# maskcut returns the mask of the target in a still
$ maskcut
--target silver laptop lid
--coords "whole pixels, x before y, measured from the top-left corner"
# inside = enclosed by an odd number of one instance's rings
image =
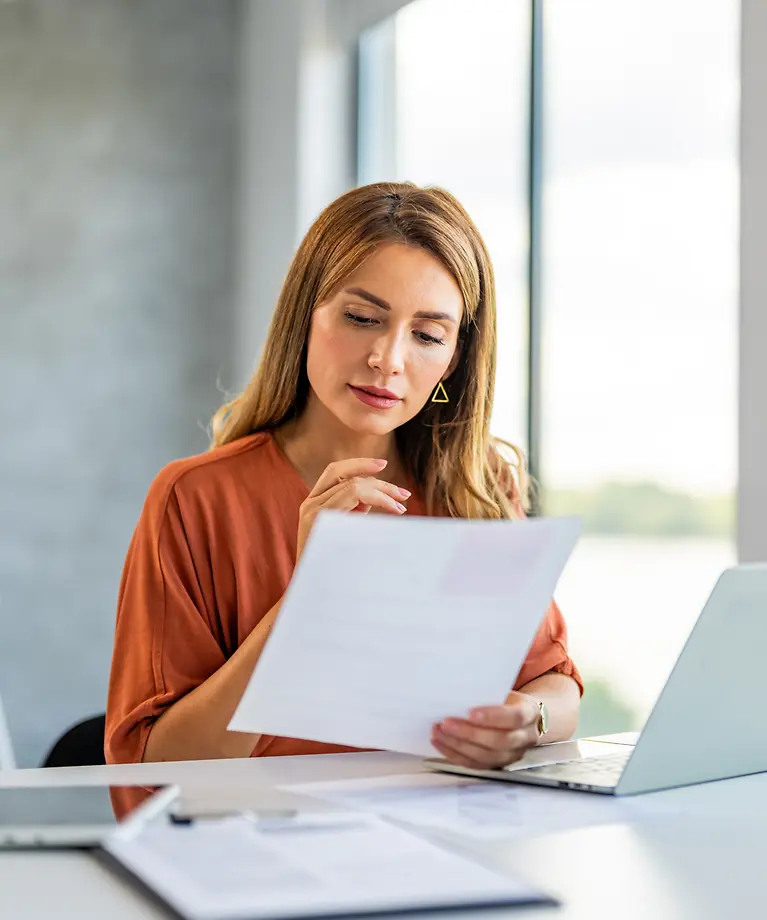
[[[720,576],[659,697],[616,788],[618,795],[649,791],[767,771],[767,733],[762,722],[767,695],[764,677],[764,664],[767,651],[767,564],[757,563],[731,567]]]

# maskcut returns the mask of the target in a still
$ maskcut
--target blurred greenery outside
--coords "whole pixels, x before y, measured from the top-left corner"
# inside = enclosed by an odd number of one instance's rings
[[[643,717],[619,696],[609,682],[601,678],[583,675],[585,687],[577,729],[575,736],[580,738],[617,732],[638,730],[642,727]]]
[[[609,482],[590,490],[568,490],[542,489],[540,493],[540,507],[545,515],[556,516],[579,515],[583,520],[583,533],[587,535],[621,535],[645,537],[678,537],[729,538],[734,530],[735,498],[733,493],[702,495],[694,495],[669,489],[653,482]]]
[[[595,536],[628,536],[653,539],[676,538],[729,539],[734,529],[735,499],[734,493],[695,495],[669,489],[651,481],[639,482],[608,482],[589,490],[540,489],[540,506],[542,513],[551,516],[577,515],[583,519],[583,534]],[[645,718],[619,695],[609,681],[597,675],[584,674],[585,691],[576,737],[640,729]]]

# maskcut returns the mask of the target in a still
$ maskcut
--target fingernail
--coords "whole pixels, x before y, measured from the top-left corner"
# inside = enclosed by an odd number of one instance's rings
[[[398,488],[398,493],[402,496],[406,498],[410,497],[411,493],[409,490],[402,488]]]
[[[372,461],[376,464],[381,466],[385,466],[386,465],[388,461],[384,459],[379,458]]]
[[[471,711],[470,716],[471,720],[479,723],[485,721],[485,714],[481,711]]]
[[[406,510],[407,510],[405,506],[398,502],[395,503],[398,509],[402,512],[406,512]]]

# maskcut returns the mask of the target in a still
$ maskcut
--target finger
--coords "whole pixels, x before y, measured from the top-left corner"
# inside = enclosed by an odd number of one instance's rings
[[[360,504],[378,508],[392,513],[401,514],[407,510],[405,506],[385,492],[372,485],[370,481],[362,478],[341,482],[334,486],[322,495],[310,500],[316,510],[326,509],[352,510]]]
[[[385,492],[372,485],[367,479],[355,479],[339,483],[322,495],[313,500],[316,510],[331,508],[343,510],[352,510],[360,505],[377,508],[399,514],[403,513],[407,510],[405,506]]]
[[[470,712],[469,721],[474,725],[502,730],[516,730],[538,722],[539,714],[538,706],[530,697],[500,706],[477,707]]]
[[[480,763],[465,755],[443,742],[432,739],[432,744],[449,762],[475,769],[499,769],[519,761],[525,752],[521,750],[508,752],[505,756],[499,757],[496,761],[489,763]]]
[[[396,500],[400,501],[405,500],[411,496],[410,491],[393,483],[375,478],[371,477],[355,477],[356,480],[366,485],[372,486],[389,495]]]
[[[439,741],[432,738],[432,744],[437,751],[447,760],[452,763],[462,766],[474,769],[484,769],[483,765],[477,763],[468,758]]]
[[[478,731],[462,720],[448,719],[434,726],[438,736],[449,744],[455,746],[465,743],[492,753],[505,752],[505,753],[521,751],[523,753],[538,745],[538,731],[537,726],[529,726],[509,732],[501,731],[483,730],[484,734],[477,735],[472,733]]]
[[[332,484],[323,492],[317,492],[317,486],[308,497],[310,499],[317,499],[321,501],[335,489],[348,483],[357,483],[362,485],[371,486],[389,495],[396,501],[403,501],[410,497],[411,494],[409,490],[400,487],[392,483],[369,476],[363,476],[355,475],[347,478],[343,478]]]
[[[352,458],[330,463],[321,474],[310,493],[310,497],[321,494],[340,482],[359,476],[373,476],[380,472],[386,465],[387,461],[382,458]]]
[[[441,730],[447,737],[470,742],[480,747],[493,751],[513,748],[527,744],[530,737],[530,727],[511,731],[482,728],[478,728],[465,720],[451,718],[443,721],[440,725]]]
[[[494,767],[507,762],[507,758],[511,755],[511,751],[504,748],[496,749],[489,749],[464,740],[446,735],[437,725],[434,732],[434,739],[444,747],[461,756],[468,759],[477,764],[488,767]]]
[[[451,762],[475,769],[494,769],[505,765],[507,758],[514,755],[503,752],[490,752],[481,748],[473,748],[464,742],[450,740],[436,732],[432,739],[432,745]]]
[[[482,749],[472,750],[466,747],[466,743],[460,742],[454,743],[443,736],[432,739],[432,744],[453,762],[458,762],[459,757],[465,765],[483,769],[498,769],[520,760],[530,748],[519,748],[492,752]]]

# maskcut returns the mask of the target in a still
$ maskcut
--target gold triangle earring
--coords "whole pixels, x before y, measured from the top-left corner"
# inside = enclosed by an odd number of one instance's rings
[[[442,382],[440,381],[432,396],[431,401],[433,403],[448,403],[449,399],[446,391]],[[440,395],[445,398],[438,398]]]

